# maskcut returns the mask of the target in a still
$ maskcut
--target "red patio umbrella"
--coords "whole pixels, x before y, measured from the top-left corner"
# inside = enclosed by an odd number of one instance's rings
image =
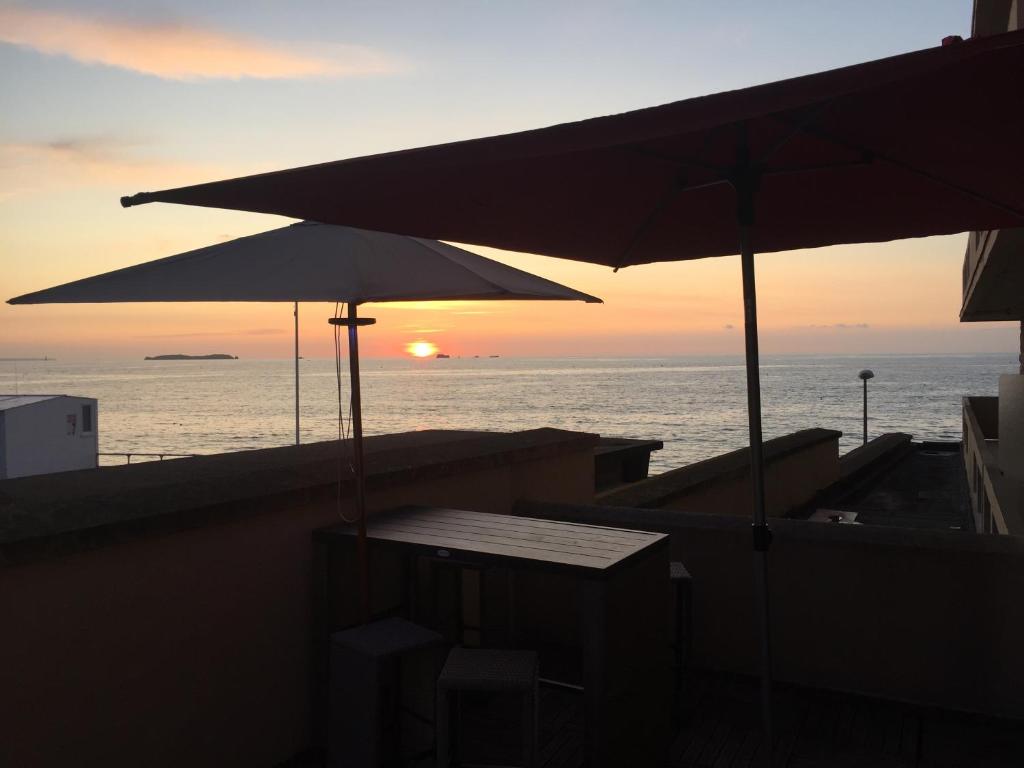
[[[753,254],[844,243],[871,242],[1024,225],[1024,152],[1019,151],[1024,128],[1024,30],[949,45],[797,78],[621,114],[525,132],[359,158],[122,198],[124,206],[156,201],[264,212],[599,263],[615,267],[740,253],[743,273],[749,420],[754,506],[755,573],[762,654],[762,703],[766,729],[770,733],[770,647],[768,641],[767,556],[770,539],[764,511],[760,394]]]

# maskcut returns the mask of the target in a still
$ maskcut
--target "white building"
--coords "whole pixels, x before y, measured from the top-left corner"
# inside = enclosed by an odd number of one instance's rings
[[[0,395],[0,479],[81,469],[92,468],[97,465],[98,438],[97,399],[64,395]]]

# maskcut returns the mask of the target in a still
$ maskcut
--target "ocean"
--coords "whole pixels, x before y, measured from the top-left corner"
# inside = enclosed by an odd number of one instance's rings
[[[365,433],[370,434],[429,429],[521,430],[546,426],[618,436],[664,440],[665,448],[651,457],[654,473],[701,460],[747,445],[745,374],[741,356],[710,357],[546,359],[536,358],[368,359],[361,362]],[[211,453],[288,445],[294,442],[294,362],[288,360],[148,361],[0,361],[0,393],[70,394],[97,398],[100,452]],[[996,395],[999,374],[1016,372],[1018,363],[1013,355],[764,356],[761,363],[765,438],[813,426],[842,430],[841,453],[861,443],[862,393],[858,370],[870,367],[876,376],[869,384],[869,435],[902,430],[924,440],[960,440],[962,395]],[[304,443],[337,437],[337,387],[334,359],[301,360],[301,438]],[[102,463],[124,463],[124,458],[104,457]],[[348,396],[347,367],[342,390]]]

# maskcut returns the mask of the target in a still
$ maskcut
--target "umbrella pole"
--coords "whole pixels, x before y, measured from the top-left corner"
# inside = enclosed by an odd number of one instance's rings
[[[755,606],[757,623],[760,635],[761,697],[762,720],[766,745],[766,764],[771,764],[773,748],[772,687],[772,667],[769,624],[768,551],[771,541],[771,533],[766,521],[764,486],[764,463],[762,433],[755,272],[752,238],[755,180],[748,172],[735,183],[738,199],[738,218],[742,271],[749,438],[751,459],[751,479],[753,503],[753,528]]]
[[[299,332],[298,301],[294,302],[294,356],[295,378],[295,444],[300,445],[300,391],[299,368]]]
[[[357,304],[349,302],[348,313],[349,360],[352,404],[353,456],[355,479],[355,508],[358,521],[357,546],[358,587],[359,591],[359,618],[362,623],[368,622],[370,613],[369,600],[369,570],[366,524],[365,481],[363,455],[363,441],[361,411],[361,399],[359,365]]]

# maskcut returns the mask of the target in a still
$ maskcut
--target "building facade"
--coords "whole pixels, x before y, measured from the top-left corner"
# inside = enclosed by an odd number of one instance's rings
[[[97,466],[98,436],[96,399],[63,395],[0,395],[0,479],[92,468]]]
[[[963,446],[971,506],[977,531],[1000,534],[1024,534],[1024,326],[1022,322],[1020,365],[1019,373],[1000,376],[998,397],[964,397],[963,402]],[[963,265],[963,299],[960,315],[961,322],[999,321],[1024,322],[1024,228],[1007,230],[974,232],[970,234]],[[1024,2],[1020,0],[975,0],[972,22],[972,36],[985,36],[1024,28]]]

